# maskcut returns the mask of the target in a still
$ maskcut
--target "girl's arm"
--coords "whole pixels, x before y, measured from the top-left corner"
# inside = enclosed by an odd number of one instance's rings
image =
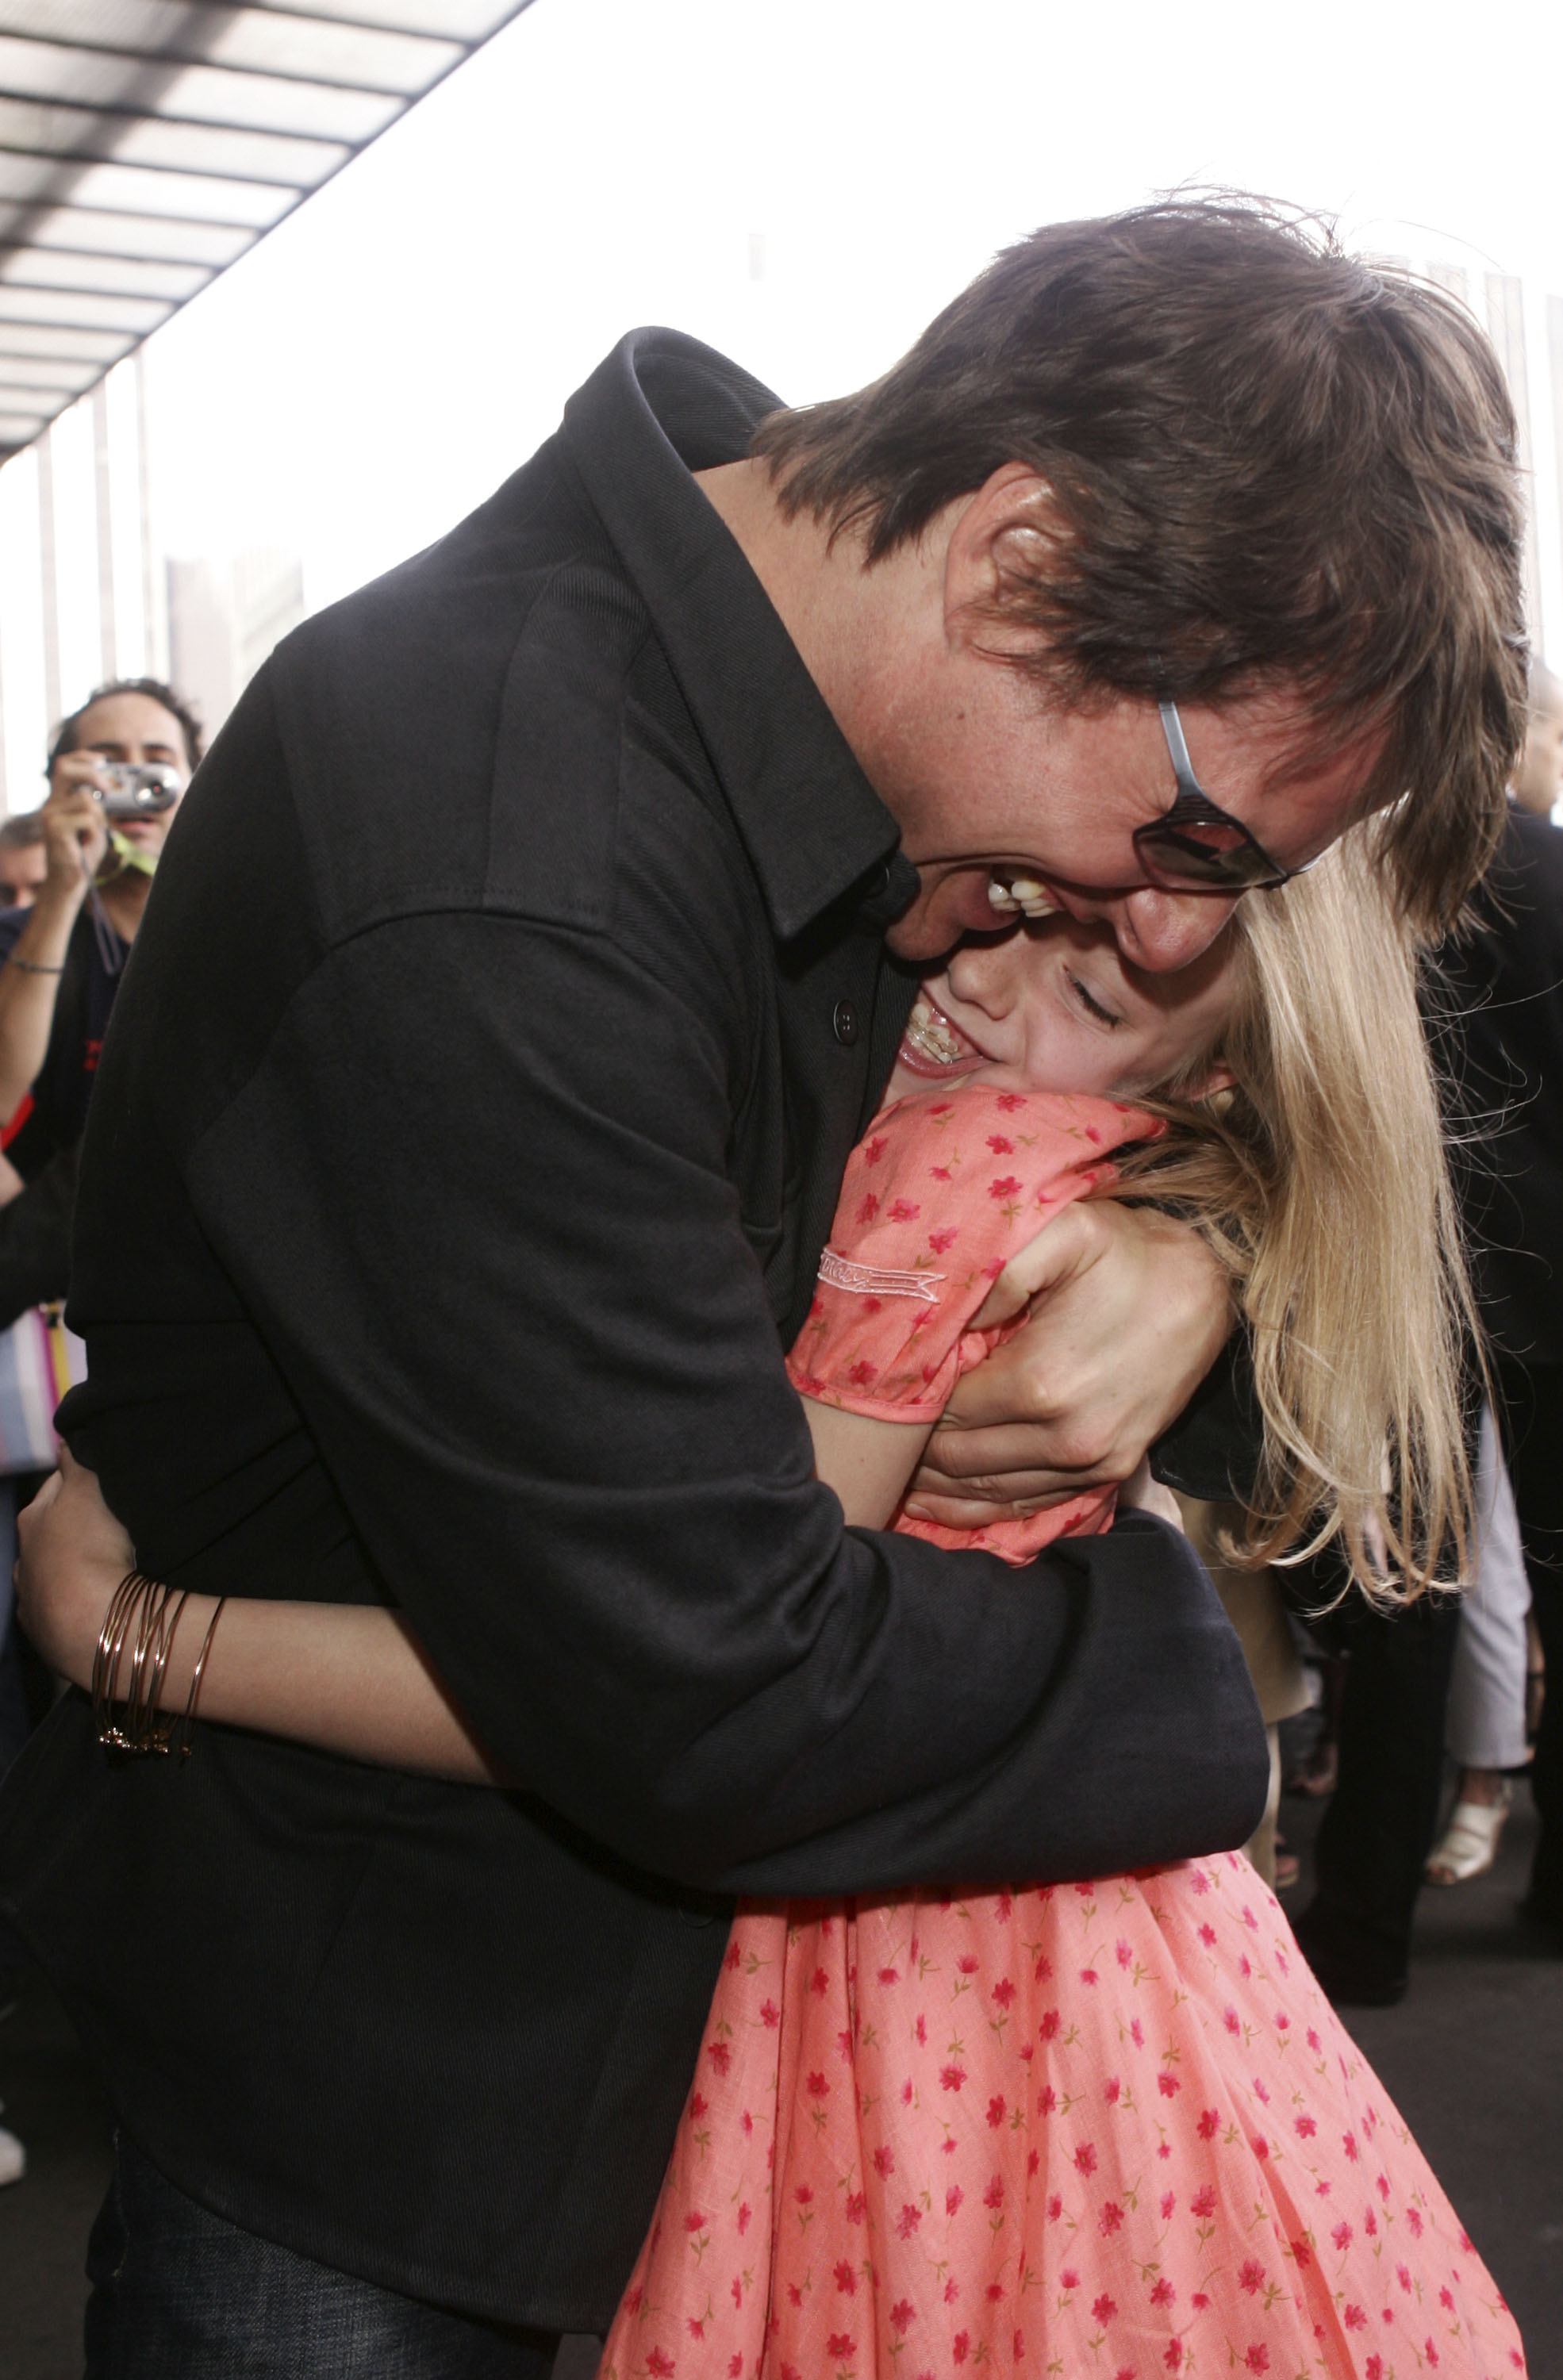
[[[802,1400],[815,1451],[817,1476],[836,1493],[848,1524],[879,1530],[887,1527],[899,1509],[906,1488],[923,1455],[935,1423],[931,1418],[895,1423],[849,1411],[806,1397]]]
[[[202,1676],[200,1715],[370,1763],[401,1767],[461,1782],[503,1783],[403,1621],[382,1607],[233,1598],[224,1609]],[[44,1662],[82,1689],[90,1686],[99,1633],[117,1584],[135,1564],[134,1547],[101,1496],[96,1477],[62,1449],[60,1472],[19,1518],[18,1617]],[[806,1401],[820,1478],[836,1489],[850,1523],[878,1528],[889,1522],[926,1444],[929,1428],[866,1418]],[[191,1595],[184,1607],[163,1681],[160,1706],[170,1714],[184,1709],[195,1662],[216,1609],[214,1598]]]
[[[257,1730],[357,1759],[472,1783],[503,1783],[476,1742],[409,1632],[396,1615],[380,1607],[233,1598],[225,1605],[202,1677],[200,1717]],[[90,1686],[98,1635],[118,1582],[135,1563],[132,1544],[101,1497],[96,1477],[62,1450],[60,1474],[18,1518],[18,1614],[40,1655],[51,1668],[83,1688]],[[192,1595],[184,1607],[163,1682],[160,1706],[172,1715],[184,1709],[196,1660],[217,1606],[213,1598]]]

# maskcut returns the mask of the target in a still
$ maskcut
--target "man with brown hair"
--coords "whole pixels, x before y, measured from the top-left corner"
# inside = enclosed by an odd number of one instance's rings
[[[63,1421],[153,1574],[195,1590],[394,1602],[516,1791],[502,1795],[410,1780],[212,1728],[187,1770],[105,1767],[79,1697],[61,1704],[0,1812],[0,1887],[103,2059],[123,2123],[118,2181],[93,2242],[92,2374],[542,2373],[556,2332],[603,2325],[635,2254],[686,2094],[731,1897],[1099,1874],[1245,1840],[1266,1798],[1266,1742],[1232,1636],[1184,1541],[1144,1515],[1052,1549],[1027,1571],[854,1529],[819,1483],[782,1359],[806,1313],[846,1155],[878,1105],[924,959],[1049,905],[1109,920],[1130,960],[1169,969],[1207,948],[1244,890],[1302,868],[1368,808],[1407,912],[1442,919],[1479,870],[1496,828],[1521,700],[1518,510],[1503,384],[1477,332],[1435,294],[1384,281],[1262,209],[1187,203],[1044,231],[1001,258],[875,389],[798,417],[720,356],[665,331],[628,336],[570,402],[560,435],[442,543],[296,633],[246,694],[180,816],[103,1062],[84,1162],[73,1313],[91,1365]],[[1050,1225],[1039,1318],[963,1390],[918,1483],[927,1507],[955,1516],[1125,1476],[1188,1401],[1228,1334],[1227,1296],[1201,1241],[1172,1217],[1098,1202]]]

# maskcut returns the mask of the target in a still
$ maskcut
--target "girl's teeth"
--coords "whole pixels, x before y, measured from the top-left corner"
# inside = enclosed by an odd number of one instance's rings
[[[1020,905],[1007,883],[997,876],[990,876],[987,891],[988,905],[997,912],[1005,913],[1018,912]]]
[[[924,1055],[939,1064],[953,1064],[967,1054],[965,1047],[943,1020],[938,1016],[926,997],[920,995],[913,1007],[905,1030],[905,1038]]]

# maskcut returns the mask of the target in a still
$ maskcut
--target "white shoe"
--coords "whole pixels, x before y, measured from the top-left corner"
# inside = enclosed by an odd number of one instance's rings
[[[27,2165],[26,2154],[22,2143],[7,2129],[0,2124],[0,2187],[18,2181],[25,2175]]]
[[[1501,1832],[1512,1798],[1512,1787],[1506,1779],[1502,1797],[1495,1803],[1456,1803],[1444,1835],[1426,1861],[1426,1880],[1438,1885],[1450,1885],[1472,1879],[1487,1872],[1493,1866]]]

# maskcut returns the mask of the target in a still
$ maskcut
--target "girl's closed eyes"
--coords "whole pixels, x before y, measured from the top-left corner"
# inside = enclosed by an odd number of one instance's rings
[[[1129,1098],[1177,1087],[1187,1093],[1213,1091],[1230,1077],[1213,1061],[1232,1010],[1237,977],[1232,938],[1226,933],[1192,966],[1170,975],[1150,975],[1123,961],[1110,929],[1057,913],[964,945],[924,981],[907,1027],[889,1096],[895,1098],[932,1082],[974,1079],[1003,1087]]]

